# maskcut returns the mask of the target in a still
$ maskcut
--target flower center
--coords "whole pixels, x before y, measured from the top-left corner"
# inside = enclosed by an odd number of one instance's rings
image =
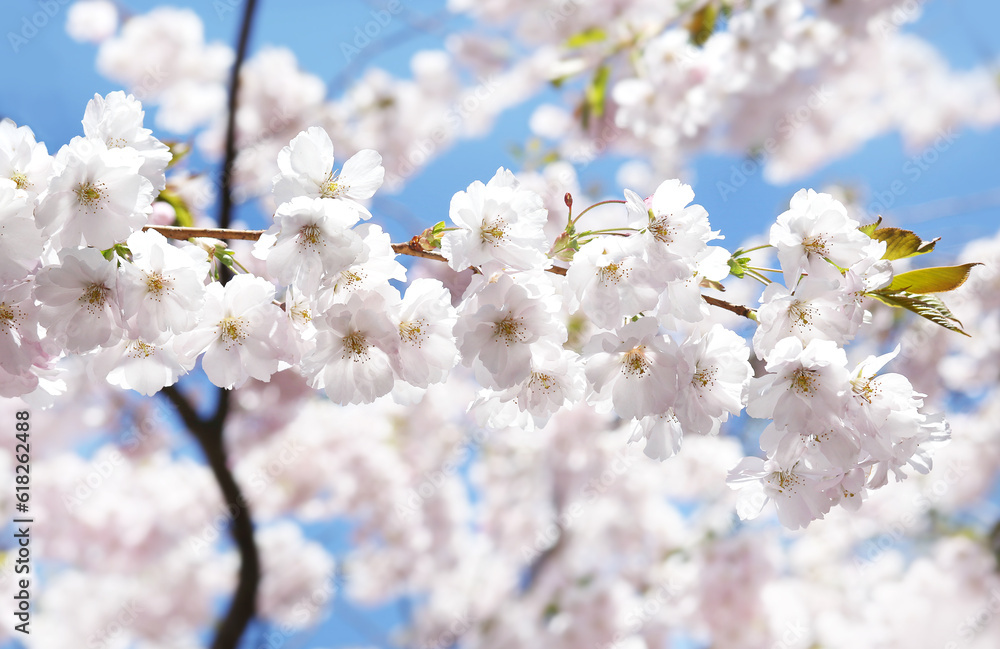
[[[349,190],[349,187],[338,181],[339,180],[337,172],[331,172],[327,179],[321,187],[320,194],[322,198],[335,198],[345,193]]]
[[[0,324],[6,326],[0,327],[0,331],[6,335],[9,331],[15,327],[19,320],[23,319],[23,315],[18,307],[5,303],[0,303]]]
[[[802,245],[806,252],[819,256],[824,257],[828,256],[829,252],[828,247],[828,237],[825,235],[818,235],[811,237],[804,238]]]
[[[96,183],[86,182],[78,185],[75,191],[79,205],[87,209],[88,211],[93,212],[100,207],[105,196],[105,187],[103,183]]]
[[[618,283],[627,277],[630,272],[626,269],[622,269],[618,263],[610,263],[606,265],[598,267],[597,271],[598,281],[605,286]]]
[[[622,359],[622,372],[627,375],[643,377],[652,365],[646,357],[644,345],[638,345],[625,353]]]
[[[400,322],[399,327],[399,333],[402,340],[406,342],[420,346],[424,337],[423,327],[424,323],[421,319],[414,321],[408,321]]]
[[[805,302],[795,301],[789,306],[788,313],[792,321],[793,327],[798,327],[807,328],[811,326],[811,323],[816,314],[816,310],[810,307]]]
[[[247,335],[246,328],[247,323],[244,318],[234,317],[227,317],[218,323],[220,336],[222,341],[225,345],[228,351],[235,345],[242,345]]]
[[[791,385],[794,390],[799,393],[808,396],[813,396],[817,388],[816,384],[817,380],[817,371],[812,369],[798,368],[793,373],[791,379]]]
[[[351,331],[343,340],[343,345],[344,349],[343,358],[349,358],[355,362],[363,362],[368,360],[370,347],[363,333],[356,331]]]
[[[503,320],[495,323],[494,328],[494,338],[505,340],[507,345],[520,342],[522,329],[521,318],[516,318],[509,313]]]
[[[155,355],[157,348],[154,346],[139,340],[131,340],[126,347],[126,355],[134,359],[144,359]]]
[[[149,273],[146,278],[147,291],[157,296],[160,296],[167,286],[167,282],[160,273]]]
[[[346,270],[341,272],[335,285],[335,290],[353,290],[360,288],[365,276],[365,273],[358,271],[352,271]]]
[[[791,490],[795,488],[801,483],[801,479],[793,472],[794,466],[792,469],[784,470],[772,473],[770,477],[771,484],[776,484],[778,493],[783,493],[787,489]]]
[[[874,376],[865,380],[860,379],[852,380],[852,390],[856,396],[870,404],[874,397],[878,396],[879,390],[878,386],[874,382]]]
[[[83,293],[79,299],[80,303],[92,314],[96,313],[103,310],[107,301],[110,290],[103,284],[92,283],[85,288]]]
[[[502,241],[506,233],[507,225],[504,219],[497,215],[497,218],[491,223],[484,221],[481,231],[481,242],[496,245]]]
[[[299,243],[303,248],[315,247],[324,244],[321,231],[318,225],[314,224],[310,224],[302,227],[299,232]]]
[[[707,387],[714,384],[717,371],[717,367],[711,367],[703,368],[699,367],[697,373],[696,371],[692,378],[692,384]]]
[[[648,227],[649,231],[655,239],[663,243],[668,244],[672,243],[675,234],[677,230],[677,226],[671,224],[669,217],[666,216],[651,220],[650,224]]]
[[[9,177],[15,184],[18,189],[25,190],[29,188],[31,184],[28,180],[27,176],[23,173],[19,172],[15,172]]]
[[[549,374],[537,372],[531,372],[529,383],[528,385],[529,389],[545,392],[551,392],[557,387],[557,381]]]

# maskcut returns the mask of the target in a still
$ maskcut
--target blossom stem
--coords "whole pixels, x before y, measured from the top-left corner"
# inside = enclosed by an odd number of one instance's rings
[[[224,239],[257,240],[263,234],[264,230],[244,230],[201,228],[192,228],[168,226],[147,226],[143,229],[153,229],[158,231],[166,237],[183,240],[200,237]],[[407,242],[405,243],[391,243],[392,248],[396,254],[412,256],[443,262],[447,262],[446,258],[439,253],[424,250]],[[725,309],[749,319],[756,320],[753,310],[741,305],[735,305],[719,299],[708,296],[702,296],[711,305]],[[558,266],[552,266],[545,270],[554,274],[567,275],[567,268]],[[749,270],[747,274],[766,284],[771,282],[766,277],[760,276],[754,271]]]
[[[759,250],[774,247],[769,244],[765,244],[763,245],[757,246],[746,250],[742,249],[738,249],[732,253],[732,257],[738,257],[744,254],[752,252]]]
[[[625,204],[626,200],[611,199],[613,200],[607,200],[596,203],[586,208],[579,213],[571,222],[575,223],[586,213],[597,206],[609,204]]]
[[[745,272],[746,275],[755,279],[760,282],[766,286],[772,283],[770,279],[756,271],[752,270],[748,268]]]

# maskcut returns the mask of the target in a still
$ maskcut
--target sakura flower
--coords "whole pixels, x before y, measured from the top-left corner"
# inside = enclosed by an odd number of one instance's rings
[[[380,292],[354,293],[346,302],[333,304],[320,318],[314,319],[317,329],[316,351],[312,357],[303,361],[302,370],[310,379],[312,388],[324,389],[332,401],[342,404],[353,403],[369,403],[391,391],[395,380],[391,362],[401,341],[398,330],[387,313],[386,299]]]
[[[7,179],[13,182],[17,189],[26,193],[30,202],[47,188],[53,165],[53,159],[48,154],[45,144],[37,142],[31,129],[26,126],[18,126],[12,121],[6,118],[0,121],[0,179]]]
[[[554,317],[553,307],[559,303],[551,297],[532,293],[545,285],[531,282],[519,283],[508,275],[500,274],[492,278],[476,294],[476,300],[469,300],[455,327],[455,334],[463,362],[474,369],[477,379],[482,385],[495,389],[509,388],[528,377],[531,371],[531,344],[546,337],[561,344],[565,339],[565,328]]]
[[[399,337],[398,356],[394,359],[396,372],[400,380],[415,386],[422,387],[444,381],[458,360],[458,352],[453,331],[457,316],[452,306],[449,292],[438,280],[423,278],[413,281],[407,288],[395,316]]]
[[[127,245],[133,256],[132,262],[123,262],[121,267],[122,275],[119,285],[124,318],[131,321],[131,329],[137,337],[148,342],[159,341],[167,335],[185,332],[194,328],[205,297],[205,282],[209,269],[209,261],[194,261],[191,256],[172,246],[158,231],[134,232],[127,240]]]
[[[36,228],[32,213],[32,207],[25,192],[19,192],[12,182],[0,179],[0,283],[23,280],[37,266],[43,247],[41,232]]]
[[[644,454],[651,459],[662,461],[674,456],[680,451],[683,435],[682,425],[677,417],[673,408],[669,408],[665,413],[649,415],[638,419],[634,422],[629,444],[645,439]]]
[[[622,324],[625,318],[655,309],[664,283],[656,277],[642,255],[641,242],[633,238],[599,237],[583,245],[574,257],[572,265],[567,273],[567,283],[577,301],[570,305],[571,310],[579,309],[596,325],[603,328],[612,329]]]
[[[320,127],[311,127],[294,137],[290,143],[279,152],[277,162],[280,173],[274,178],[273,187],[274,198],[279,204],[300,197],[337,199],[357,212],[361,218],[370,218],[371,214],[359,201],[370,199],[382,184],[385,172],[380,155],[372,149],[363,149],[347,160],[340,172],[334,171],[334,145],[327,132]]]
[[[152,135],[152,131],[143,127],[144,112],[140,103],[133,95],[127,95],[122,91],[115,91],[102,98],[98,93],[88,103],[83,120],[85,137],[103,141],[109,149],[129,147],[135,150],[143,160],[139,173],[151,183],[155,192],[161,191],[166,187],[165,171],[172,158],[170,148]]]
[[[795,428],[805,432],[825,428],[840,421],[846,409],[846,392],[850,385],[846,368],[846,353],[835,342],[815,339],[805,345],[797,338],[788,337],[779,341],[768,358],[766,368],[769,373],[751,381],[746,413],[756,418],[773,418],[777,425]]]
[[[805,526],[813,520],[823,517],[833,505],[833,500],[826,490],[832,485],[823,472],[812,470],[805,459],[805,446],[798,444],[789,444],[776,456],[767,460],[751,457],[744,458],[729,474],[727,481],[732,488],[739,490],[737,497],[737,513],[741,519],[751,519],[757,516],[769,500],[775,503],[779,521],[786,527],[794,530]]]
[[[46,266],[36,276],[35,297],[43,306],[39,320],[46,329],[48,336],[65,347],[67,351],[79,353],[116,343],[122,334],[122,320],[117,283],[117,259],[106,260],[98,249],[91,248],[78,249],[64,249],[59,252],[57,264]]]
[[[350,228],[358,221],[359,215],[357,211],[348,207],[341,201],[331,201],[317,198],[299,197],[279,205],[274,216],[274,224],[254,245],[253,256],[266,260],[269,274],[283,284],[294,284],[305,293],[314,294],[325,275],[334,275],[353,265],[367,260],[367,250],[360,236]]]
[[[588,343],[584,351],[586,362],[586,376],[593,389],[592,401],[610,401],[618,415],[624,418],[636,418],[665,413],[675,402],[677,391],[677,346],[668,338],[659,335],[657,321],[651,317],[642,317],[623,326],[615,333],[607,332],[596,335]]]
[[[487,274],[506,268],[514,270],[542,269],[552,264],[546,255],[548,246],[544,230],[547,219],[547,213],[542,200],[536,193],[522,187],[512,172],[501,167],[487,184],[475,180],[466,190],[456,193],[451,200],[449,216],[458,229],[446,232],[442,237],[441,250],[453,270],[463,270],[471,265],[479,267]]]
[[[586,385],[582,364],[578,355],[555,344],[548,340],[542,340],[531,346],[531,371],[527,378],[497,395],[501,401],[513,401],[519,410],[529,413],[534,419],[536,427],[543,427],[552,415],[565,406],[577,403],[584,397]]]
[[[134,231],[146,224],[153,198],[153,185],[138,172],[144,161],[133,148],[108,148],[101,140],[77,137],[61,149],[57,156],[59,170],[53,178],[47,192],[42,196],[35,211],[36,220],[46,235],[56,234],[61,246],[88,245],[105,250],[123,241]]]
[[[14,376],[27,372],[38,358],[46,356],[38,332],[38,324],[39,308],[32,297],[31,282],[26,281],[13,284],[0,284],[0,368]]]
[[[175,384],[180,376],[191,370],[195,363],[195,357],[189,350],[179,351],[175,345],[176,339],[171,340],[164,344],[152,344],[138,338],[124,337],[114,345],[102,349],[93,356],[91,367],[95,375],[106,377],[108,383],[126,389],[131,389],[146,396],[151,396],[165,387]]]
[[[930,460],[922,446],[943,442],[950,437],[950,427],[940,414],[929,414],[922,412],[924,395],[916,392],[906,377],[893,373],[878,375],[878,371],[899,353],[898,345],[894,351],[877,357],[870,356],[860,363],[853,373],[851,380],[851,397],[846,418],[862,435],[862,443],[874,467],[869,477],[869,487],[876,488],[885,485],[890,470],[898,481],[906,478],[901,468],[908,464],[920,473],[926,473],[930,466]]]
[[[178,354],[196,356],[203,351],[202,367],[209,380],[215,385],[228,389],[240,387],[251,377],[266,382],[280,367],[287,354],[287,323],[280,308],[274,304],[274,286],[262,278],[238,274],[225,285],[215,282],[208,286],[200,323],[176,342]]]
[[[361,240],[365,251],[362,256],[364,260],[353,264],[337,273],[324,276],[319,291],[329,295],[324,295],[324,299],[332,299],[339,302],[345,302],[353,292],[381,291],[387,287],[389,280],[406,281],[406,268],[396,260],[396,254],[392,247],[390,236],[379,225],[371,223],[363,223],[353,230]]]
[[[748,360],[750,351],[742,337],[716,323],[708,332],[697,338],[690,339],[679,347],[678,393],[675,406],[676,417],[688,432],[707,434],[718,428],[718,423],[726,421],[730,414],[739,415],[746,398],[747,385],[753,372]]]
[[[109,0],[77,0],[67,10],[66,30],[69,36],[79,42],[99,43],[114,35],[118,27],[119,19],[118,10],[114,3]]]
[[[667,180],[660,184],[652,196],[644,201],[634,192],[626,189],[625,194],[630,227],[640,231],[639,238],[643,240],[651,264],[657,272],[667,279],[677,279],[693,273],[696,259],[707,246],[708,242],[718,237],[718,233],[711,230],[706,209],[699,205],[689,205],[694,198],[694,193],[690,186],[675,180]]]
[[[869,257],[880,258],[884,249],[884,243],[872,239],[858,229],[859,223],[848,216],[846,209],[841,203],[828,194],[802,189],[791,198],[789,210],[778,216],[770,231],[769,243],[777,248],[779,261],[785,276],[786,285],[793,286],[802,272],[807,272],[812,265],[828,260],[845,269]]]
[[[850,298],[845,291],[838,271],[830,265],[836,277],[828,277],[820,271],[803,277],[792,292],[777,282],[767,286],[760,298],[761,305],[757,311],[758,327],[753,339],[754,348],[760,356],[767,356],[779,341],[789,336],[798,337],[804,344],[815,339],[832,341],[841,345],[854,337],[857,328],[845,311],[844,307]]]
[[[314,310],[314,300],[302,293],[297,291],[291,285],[286,292],[284,301],[285,311],[289,326],[289,330],[296,352],[290,362],[297,364],[301,359],[309,356],[315,349],[317,330],[312,321]]]

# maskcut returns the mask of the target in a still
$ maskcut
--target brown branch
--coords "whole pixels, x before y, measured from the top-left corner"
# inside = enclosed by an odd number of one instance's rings
[[[161,232],[165,237],[177,239],[186,239],[194,237],[202,237],[226,239],[258,240],[264,230],[242,230],[156,226],[147,226],[143,229],[152,229]],[[412,241],[403,243],[391,243],[394,253],[444,262],[448,262],[446,258],[439,253],[425,250],[416,243]],[[703,295],[704,300],[710,305],[727,310],[740,316],[756,321],[756,316],[754,310],[742,305],[735,305],[720,299],[709,296]],[[545,270],[552,273],[565,276],[569,269],[558,266],[552,266]]]
[[[155,230],[167,238],[185,240],[192,238],[212,238],[230,240],[258,240],[265,230],[246,230],[215,228],[202,228],[154,225],[142,227],[144,231]]]
[[[756,321],[756,314],[753,310],[745,306],[732,304],[723,300],[706,295],[702,295],[703,299],[709,304],[732,312],[740,316]]]
[[[246,0],[238,41],[235,60],[230,74],[225,143],[225,155],[220,178],[220,184],[221,202],[218,223],[220,228],[228,228],[231,220],[232,206],[232,181],[233,169],[237,153],[235,128],[239,89],[240,74],[246,55],[250,33],[256,6],[256,0]]]

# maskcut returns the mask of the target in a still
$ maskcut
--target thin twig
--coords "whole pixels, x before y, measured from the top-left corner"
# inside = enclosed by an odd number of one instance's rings
[[[257,240],[264,231],[260,230],[240,230],[201,228],[193,228],[158,226],[148,226],[144,229],[157,230],[166,237],[176,239],[186,239],[194,237],[202,237],[222,239],[232,239]],[[446,258],[441,254],[423,249],[411,242],[390,244],[395,253],[405,255],[429,259],[442,262],[447,262]],[[749,319],[756,320],[753,310],[741,305],[735,305],[710,296],[703,296],[706,302],[712,305],[732,312]],[[566,276],[568,268],[559,266],[552,266],[545,270],[551,273]]]

